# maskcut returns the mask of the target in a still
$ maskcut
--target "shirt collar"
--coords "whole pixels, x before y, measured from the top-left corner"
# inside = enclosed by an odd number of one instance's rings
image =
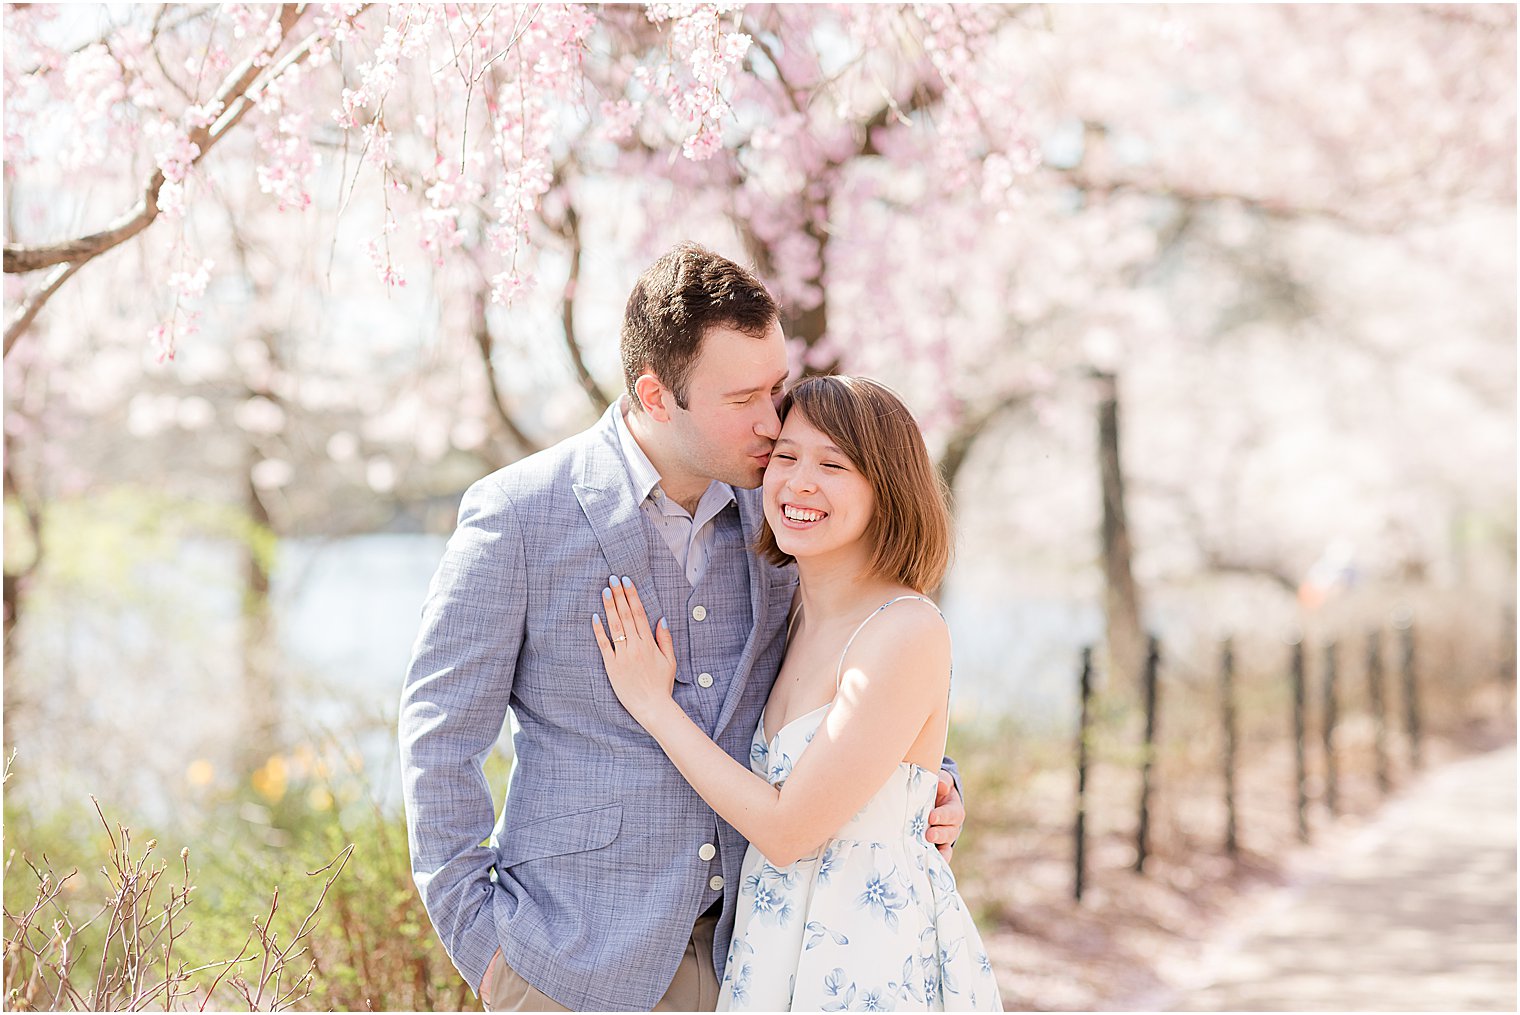
[[[638,500],[640,505],[656,493],[656,499],[663,501],[665,496],[659,486],[660,476],[644,451],[632,434],[626,422],[626,414],[630,411],[627,395],[619,396],[618,411],[615,415],[615,425],[620,446],[623,452]],[[703,501],[710,502],[716,498],[719,505],[724,506],[736,500],[732,487],[713,479],[703,497]],[[700,503],[697,512],[703,512]]]
[[[661,477],[633,436],[626,422],[626,414],[629,410],[626,396],[620,396],[618,410],[615,416],[615,425],[618,438],[639,503],[643,503],[658,486]]]

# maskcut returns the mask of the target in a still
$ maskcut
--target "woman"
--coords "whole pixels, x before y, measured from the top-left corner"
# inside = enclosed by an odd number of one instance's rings
[[[951,651],[945,620],[922,592],[937,585],[948,564],[951,536],[943,491],[911,414],[891,391],[867,379],[835,376],[805,379],[788,394],[779,408],[784,424],[764,476],[765,525],[757,550],[777,565],[795,559],[800,580],[785,660],[753,738],[749,770],[733,760],[690,720],[671,697],[677,659],[664,618],[652,629],[635,590],[624,581],[604,591],[608,630],[594,616],[594,630],[615,693],[708,804],[748,839],[739,907],[718,1006],[720,1010],[1001,1009],[991,965],[945,860],[923,837],[947,733]]]

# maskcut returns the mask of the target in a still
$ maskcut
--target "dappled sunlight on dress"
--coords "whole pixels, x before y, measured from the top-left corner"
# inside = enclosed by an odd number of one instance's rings
[[[907,1010],[1002,1010],[991,963],[947,862],[924,835],[935,799],[938,774],[904,761],[865,806],[818,853],[778,870],[751,845],[744,859],[735,926],[718,1004],[718,1010],[902,1011]],[[774,786],[781,787],[820,726],[833,702],[791,721],[766,742],[763,716],[752,741],[750,767]]]

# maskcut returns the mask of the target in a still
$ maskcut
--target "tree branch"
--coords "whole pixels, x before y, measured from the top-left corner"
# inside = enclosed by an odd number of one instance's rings
[[[937,463],[938,470],[947,490],[953,492],[958,475],[965,463],[973,446],[979,438],[998,417],[1018,407],[1027,401],[1029,393],[1022,390],[1008,392],[991,404],[964,419],[952,432],[945,449]]]
[[[495,371],[492,365],[492,355],[494,340],[491,334],[486,312],[486,298],[482,292],[477,291],[474,295],[474,337],[480,354],[492,405],[498,420],[515,444],[527,455],[540,450],[540,446],[523,432],[507,408],[495,379]]]
[[[88,260],[135,236],[153,222],[158,214],[157,197],[166,179],[160,168],[154,171],[144,188],[144,195],[136,206],[103,231],[44,247],[8,245],[4,248],[4,273],[13,274],[30,272],[62,263]],[[189,140],[200,149],[191,164],[198,164],[253,105],[246,95],[265,69],[257,58],[274,50],[262,49],[244,60],[228,77],[215,97],[224,111],[218,121],[209,126],[193,128],[188,134]],[[303,12],[303,5],[287,4],[282,6],[280,43],[286,39]],[[314,35],[269,73],[271,78],[307,55],[314,40]]]
[[[564,340],[579,383],[598,413],[604,412],[611,402],[586,367],[576,335],[574,300],[578,287],[583,253],[578,212],[567,194],[565,216],[560,232],[570,246],[570,267],[562,301],[562,323]]]
[[[18,338],[27,331],[44,305],[54,294],[86,261],[81,260],[59,265],[46,285],[25,302],[13,320],[5,327],[3,355],[8,356]]]
[[[165,181],[161,168],[150,176],[139,204],[101,232],[45,247],[4,246],[3,267],[6,274],[21,274],[63,264],[70,266],[41,290],[6,329],[4,351],[6,355],[34,321],[42,307],[77,269],[93,258],[124,243],[147,228],[158,217],[157,197]],[[210,126],[190,130],[188,139],[200,149],[191,164],[198,164],[253,106],[249,93],[261,76],[269,81],[308,56],[318,36],[314,33],[266,72],[258,57],[275,52],[293,30],[305,10],[305,5],[283,4],[280,15],[281,34],[275,45],[250,56],[227,78],[213,101],[221,103],[222,115]],[[350,21],[363,13],[367,6],[354,13]]]

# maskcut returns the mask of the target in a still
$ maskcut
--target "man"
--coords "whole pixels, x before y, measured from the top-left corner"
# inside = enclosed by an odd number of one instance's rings
[[[589,622],[610,575],[631,576],[651,614],[667,618],[679,659],[674,698],[731,756],[744,761],[784,651],[786,618],[797,584],[795,568],[773,568],[748,551],[763,519],[758,487],[780,424],[774,408],[789,369],[775,302],[753,274],[697,245],[685,243],[663,256],[641,276],[627,303],[621,341],[627,393],[589,430],[480,480],[462,498],[459,522],[431,588],[401,701],[400,744],[413,873],[429,914],[454,964],[490,1010],[712,1010],[731,935],[745,841],[707,806],[620,704],[607,680]],[[493,827],[493,795],[482,768],[510,706],[517,718],[516,760],[503,813]],[[942,792],[927,837],[947,851],[965,817],[959,795],[942,772]]]

